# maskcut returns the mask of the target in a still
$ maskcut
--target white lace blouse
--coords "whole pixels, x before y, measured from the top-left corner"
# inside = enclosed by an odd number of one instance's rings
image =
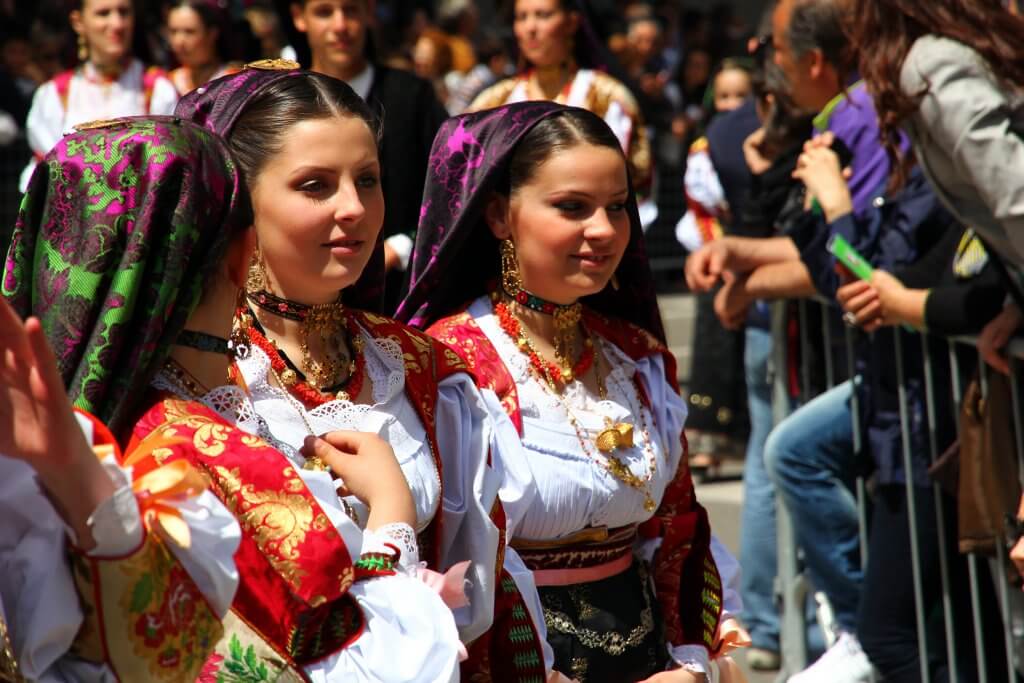
[[[607,419],[634,424],[634,447],[616,450],[616,455],[641,482],[656,503],[660,503],[666,487],[676,475],[683,452],[680,436],[687,416],[686,404],[666,380],[663,359],[657,354],[635,361],[608,340],[600,339],[598,345],[610,367],[606,380],[606,399],[593,396],[580,381],[573,381],[559,398],[530,371],[528,359],[501,328],[488,296],[479,298],[467,309],[499,354],[516,384],[523,425],[522,450],[507,449],[503,465],[505,476],[500,495],[507,514],[509,538],[536,540],[558,540],[588,527],[618,527],[645,522],[654,512],[645,508],[645,491],[628,485],[608,471],[604,455],[593,444],[594,437],[607,426]],[[711,549],[721,572],[725,591],[725,617],[738,612],[742,606],[736,589],[739,564],[714,537]],[[696,670],[708,670],[707,652],[700,646],[668,647],[675,662]],[[637,546],[637,553],[649,560],[661,540]],[[650,401],[645,406],[632,379],[635,375]],[[570,419],[570,411],[589,443],[586,448]]]
[[[249,358],[238,362],[260,418],[274,443],[298,463],[303,462],[298,450],[311,429],[318,435],[333,430],[353,430],[378,434],[392,446],[411,490],[417,513],[417,532],[424,530],[437,514],[443,514],[441,558],[472,558],[469,573],[469,607],[455,610],[455,615],[464,643],[473,640],[489,628],[493,617],[494,585],[493,563],[497,553],[498,531],[488,515],[502,479],[501,471],[486,464],[504,450],[521,448],[515,430],[492,392],[479,392],[468,374],[458,373],[440,381],[435,416],[437,442],[445,474],[443,500],[438,472],[424,426],[405,392],[405,367],[401,347],[393,340],[376,338],[362,329],[366,373],[372,384],[373,406],[335,400],[309,410],[269,380],[270,361],[263,351],[254,347]],[[532,577],[516,553],[510,548],[505,551],[505,566],[523,595],[542,637],[546,638],[539,600]],[[347,501],[365,523],[368,509],[352,496]],[[554,656],[546,650],[548,669]]]

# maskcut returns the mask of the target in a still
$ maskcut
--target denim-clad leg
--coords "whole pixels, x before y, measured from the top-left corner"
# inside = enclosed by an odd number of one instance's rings
[[[860,561],[857,505],[852,489],[856,471],[851,414],[852,381],[846,381],[802,406],[773,429],[765,444],[764,460],[766,468],[792,518],[797,542],[804,554],[807,569],[813,584],[827,595],[832,605],[839,629],[855,633],[857,612],[863,579]]]
[[[774,598],[774,583],[777,571],[777,561],[774,487],[766,472],[763,458],[764,444],[772,427],[771,385],[768,366],[772,348],[770,331],[755,327],[747,327],[744,359],[751,430],[747,447],[744,474],[744,504],[742,509],[739,554],[743,570],[741,578],[741,595],[743,602],[743,620],[751,635],[753,647],[779,652],[779,614]]]

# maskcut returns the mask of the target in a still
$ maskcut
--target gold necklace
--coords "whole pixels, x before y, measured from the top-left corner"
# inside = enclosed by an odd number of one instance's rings
[[[648,472],[646,478],[640,478],[629,469],[628,465],[613,452],[620,448],[630,448],[634,446],[633,425],[628,423],[615,423],[608,417],[603,415],[606,427],[591,441],[568,402],[548,377],[529,364],[530,371],[544,388],[554,395],[565,411],[583,451],[590,459],[599,463],[616,479],[644,495],[644,509],[651,513],[658,507],[650,492],[650,484],[656,472],[657,462],[639,392],[634,383],[640,415],[643,440],[643,450],[648,459]],[[590,337],[595,347],[595,373],[600,401],[607,400],[607,389],[596,359],[601,356],[598,338]],[[603,454],[603,462],[596,457],[591,449],[591,443]],[[514,344],[521,341],[513,339]]]

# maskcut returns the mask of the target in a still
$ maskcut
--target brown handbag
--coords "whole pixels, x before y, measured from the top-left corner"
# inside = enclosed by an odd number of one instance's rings
[[[961,553],[982,553],[995,556],[997,543],[1003,543],[1006,513],[1016,513],[1021,495],[1018,460],[1014,435],[1013,408],[1009,377],[997,372],[989,372],[988,377],[988,394],[983,398],[979,380],[976,375],[969,384],[963,398],[960,414],[959,459],[959,479],[957,488],[959,545]]]

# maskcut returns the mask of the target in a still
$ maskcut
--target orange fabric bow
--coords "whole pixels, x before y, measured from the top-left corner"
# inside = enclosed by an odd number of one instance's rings
[[[197,496],[208,488],[208,481],[185,460],[177,460],[160,465],[154,456],[155,452],[187,441],[180,438],[169,438],[156,433],[143,441],[121,462],[124,467],[132,467],[132,488],[139,506],[141,518],[147,530],[156,532],[164,538],[168,538],[180,547],[186,549],[190,547],[191,539],[188,525],[177,508],[172,504]],[[95,449],[100,456],[101,445]]]

